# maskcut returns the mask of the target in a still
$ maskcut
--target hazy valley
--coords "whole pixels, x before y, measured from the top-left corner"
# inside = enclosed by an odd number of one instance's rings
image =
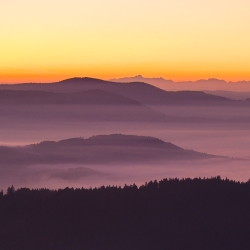
[[[197,91],[188,91],[168,92],[145,83],[117,83],[88,78],[74,78],[56,83],[46,84],[34,84],[0,85],[0,107],[1,157],[2,186],[7,187],[10,183],[19,186],[27,185],[32,187],[39,186],[45,186],[54,188],[66,186],[97,186],[105,184],[143,183],[148,180],[155,179],[160,179],[166,176],[177,177],[197,176],[206,177],[218,175],[239,180],[247,180],[249,175],[248,165],[250,144],[250,136],[248,132],[250,126],[249,101],[232,99]],[[104,138],[111,138],[113,134],[123,134],[122,139],[127,135],[134,135],[128,145],[103,145],[87,146],[88,142],[97,135],[110,135]],[[135,135],[145,138],[153,137],[160,142],[170,142],[182,149],[171,154],[158,147],[146,147],[142,144],[136,145]],[[73,140],[64,140],[70,145],[62,145],[62,140],[81,137],[90,139],[77,139],[85,143],[80,146],[69,144]],[[117,143],[118,137],[113,139],[113,143]],[[193,150],[207,154],[200,154],[189,150]],[[218,158],[210,155],[223,156]],[[44,142],[37,145],[30,145]]]

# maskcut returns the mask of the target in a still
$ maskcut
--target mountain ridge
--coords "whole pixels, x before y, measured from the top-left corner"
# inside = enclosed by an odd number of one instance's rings
[[[61,93],[69,93],[80,92],[97,89],[109,92],[123,96],[131,99],[145,105],[208,105],[249,105],[243,101],[238,101],[223,97],[211,94],[207,94],[202,91],[166,91],[159,88],[155,86],[145,83],[141,82],[121,83],[112,82],[91,78],[70,78],[62,81],[48,84],[32,84],[8,85],[0,85],[0,89],[17,90],[32,90],[52,92]]]
[[[139,75],[131,77],[116,78],[110,79],[110,81],[119,82],[129,82],[138,81],[145,82],[151,84],[152,84],[165,90],[176,90],[174,91],[188,89],[193,90],[210,91],[215,90],[215,88],[211,88],[211,84],[216,84],[216,91],[217,90],[246,91],[246,90],[250,91],[250,81],[242,80],[244,81],[226,81],[222,79],[212,78],[204,79],[200,79],[193,81],[174,81],[169,79],[165,79],[161,77],[155,77],[151,78],[143,77],[142,75]],[[188,83],[188,86],[184,86],[187,85]]]
[[[35,145],[37,146],[45,144],[50,143],[53,145],[58,144],[58,145],[67,146],[75,145],[79,146],[92,145],[90,146],[97,145],[109,145],[124,146],[124,145],[133,147],[134,146],[138,146],[138,145],[142,147],[153,146],[160,146],[167,145],[171,147],[172,148],[179,149],[183,149],[171,143],[167,142],[164,141],[155,137],[149,136],[128,135],[120,134],[110,134],[108,135],[98,135],[92,136],[86,139],[82,137],[71,138],[58,141],[44,141],[37,144],[32,144],[27,146],[31,146]]]

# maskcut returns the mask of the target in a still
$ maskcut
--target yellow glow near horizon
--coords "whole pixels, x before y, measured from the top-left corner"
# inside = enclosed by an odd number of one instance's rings
[[[214,77],[227,80],[250,80],[250,35],[249,31],[250,23],[250,0],[212,0],[208,1],[188,0],[158,0],[154,1],[144,0],[131,1],[105,0],[45,0],[41,1],[23,0],[21,1],[0,1],[0,83],[23,82],[48,82],[76,76],[86,76],[106,79],[140,74],[146,77],[154,77],[161,76],[167,79],[180,80],[193,80]]]

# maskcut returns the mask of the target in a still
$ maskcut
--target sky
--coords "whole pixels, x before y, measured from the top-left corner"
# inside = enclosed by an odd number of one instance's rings
[[[244,0],[135,0],[45,0],[41,1],[25,0],[4,1],[0,0],[0,83],[31,82],[50,82],[72,77],[83,77],[85,76],[106,79],[137,75],[139,74],[145,77],[161,77],[178,81],[217,78],[229,81],[250,80],[250,31],[250,0]]]

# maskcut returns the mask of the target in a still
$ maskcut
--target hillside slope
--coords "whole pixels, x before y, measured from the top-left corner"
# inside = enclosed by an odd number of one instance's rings
[[[75,138],[63,140],[57,142],[53,141],[45,141],[38,144],[33,144],[22,147],[0,147],[0,153],[1,157],[0,162],[1,165],[17,165],[50,164],[55,164],[76,163],[84,165],[87,164],[99,164],[120,163],[124,164],[129,163],[139,163],[175,160],[191,160],[216,158],[217,156],[197,152],[190,150],[185,150],[175,145],[153,137],[136,136],[132,135],[113,134],[111,135],[104,135],[94,136],[87,139],[79,138]]]

